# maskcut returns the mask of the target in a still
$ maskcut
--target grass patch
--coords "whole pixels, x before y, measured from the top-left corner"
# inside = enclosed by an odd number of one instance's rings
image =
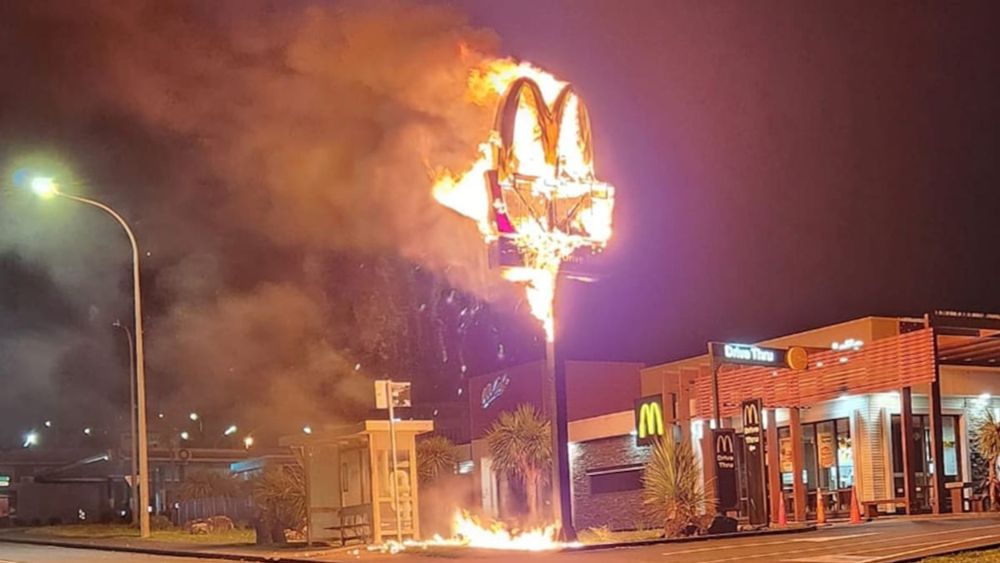
[[[958,553],[951,555],[929,558],[924,560],[925,563],[964,563],[968,562],[983,563],[1000,563],[1000,550],[997,549],[984,551],[970,551]]]
[[[606,527],[602,526],[603,527],[589,528],[578,533],[578,539],[581,543],[586,544],[623,543],[627,542],[651,540],[659,538],[663,531],[661,530],[612,531]]]
[[[26,529],[24,533],[29,536],[75,539],[122,539],[139,538],[139,530],[130,526],[122,525],[78,524],[39,527]],[[205,544],[227,544],[252,543],[256,540],[254,530],[235,529],[230,531],[204,535],[195,535],[181,529],[170,529],[166,530],[152,530],[152,540],[176,543]]]

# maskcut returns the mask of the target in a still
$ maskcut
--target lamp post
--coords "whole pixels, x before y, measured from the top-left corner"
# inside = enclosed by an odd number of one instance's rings
[[[36,177],[31,180],[31,189],[41,197],[46,198],[57,196],[95,207],[105,212],[114,218],[124,230],[130,242],[132,251],[133,270],[135,361],[136,376],[135,381],[137,410],[139,491],[139,507],[140,535],[143,539],[150,537],[148,444],[146,412],[144,356],[141,303],[140,274],[140,260],[138,247],[134,233],[127,223],[116,211],[104,204],[87,198],[61,192],[54,179],[45,177]]]
[[[134,346],[131,331],[117,320],[112,325],[124,331],[128,345],[129,355],[130,391],[130,409],[129,413],[130,423],[130,433],[131,481],[130,485],[131,491],[132,524],[136,524],[138,509],[138,486],[137,471],[138,457],[136,435],[136,411],[135,388],[135,371]]]

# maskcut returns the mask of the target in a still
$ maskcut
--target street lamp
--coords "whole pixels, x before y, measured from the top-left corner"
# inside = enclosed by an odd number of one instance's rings
[[[25,435],[23,446],[24,448],[28,448],[38,443],[38,435],[35,431],[31,431]]]
[[[132,523],[135,524],[138,511],[138,491],[137,466],[138,462],[136,434],[136,411],[135,388],[135,372],[134,349],[133,341],[131,331],[117,320],[113,324],[113,326],[122,330],[125,334],[128,346],[129,353],[130,397],[130,416],[131,480],[131,486]]]
[[[131,245],[132,253],[133,271],[135,360],[136,372],[135,383],[136,387],[137,417],[139,449],[138,461],[140,501],[139,515],[140,523],[140,537],[150,538],[148,443],[146,413],[144,354],[141,305],[140,272],[140,262],[138,245],[134,233],[122,216],[105,204],[83,197],[61,192],[55,179],[50,177],[36,176],[30,180],[30,188],[40,197],[47,199],[57,196],[99,208],[114,218],[125,232]]]

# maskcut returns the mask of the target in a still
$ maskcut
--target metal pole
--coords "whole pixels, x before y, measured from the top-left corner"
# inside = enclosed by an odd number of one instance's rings
[[[132,511],[131,522],[134,526],[138,520],[138,483],[137,476],[138,452],[136,428],[135,372],[134,349],[131,332],[127,327],[116,320],[114,326],[124,331],[127,339],[129,354],[130,388],[130,411],[129,416],[130,420],[131,476],[130,488],[131,492],[130,506]]]
[[[135,325],[136,379],[137,421],[139,445],[139,472],[140,500],[139,505],[140,535],[143,539],[150,537],[148,440],[147,430],[143,335],[142,324],[139,250],[135,236],[128,224],[118,213],[106,205],[93,200],[56,191],[56,195],[96,207],[110,214],[121,226],[127,235],[132,248],[133,268],[133,288]]]
[[[551,458],[550,490],[551,494],[551,516],[557,528],[562,527],[560,504],[561,500],[560,489],[561,477],[558,452],[560,447],[558,427],[558,406],[556,382],[556,364],[554,334],[552,339],[546,341],[545,364],[545,371],[544,376],[545,380],[546,406],[547,414],[550,420]]]
[[[400,511],[400,506],[397,483],[397,465],[398,467],[396,440],[394,418],[394,403],[392,395],[392,380],[386,380],[388,404],[390,445],[392,468],[390,480],[396,523],[396,531],[397,541],[402,542],[402,521]]]

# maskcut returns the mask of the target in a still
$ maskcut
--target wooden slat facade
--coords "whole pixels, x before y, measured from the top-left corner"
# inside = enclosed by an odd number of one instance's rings
[[[810,354],[808,370],[798,371],[782,368],[725,366],[719,370],[719,393],[722,417],[737,416],[741,401],[753,398],[762,398],[766,407],[805,407],[824,401],[835,399],[845,394],[860,394],[895,391],[905,387],[930,383],[935,380],[934,342],[932,330],[928,328],[874,341],[857,350],[843,351],[830,350]],[[713,417],[711,370],[707,365],[699,368],[695,387],[697,400],[696,417],[708,419]]]

